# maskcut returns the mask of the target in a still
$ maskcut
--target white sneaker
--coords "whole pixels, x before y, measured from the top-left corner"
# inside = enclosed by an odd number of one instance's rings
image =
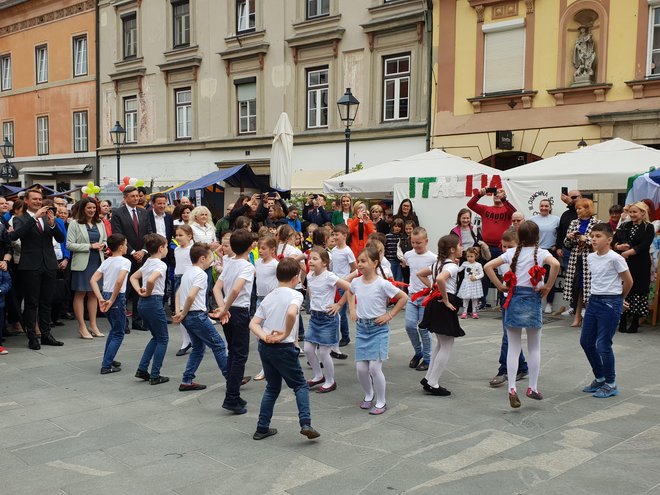
[[[562,313],[561,312],[561,316],[570,316],[574,315],[574,311],[573,308],[570,308]]]
[[[544,311],[545,314],[551,314],[552,312],[552,305],[549,303],[547,303],[545,308]]]

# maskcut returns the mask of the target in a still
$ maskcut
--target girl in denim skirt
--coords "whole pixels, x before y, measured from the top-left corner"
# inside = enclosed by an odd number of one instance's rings
[[[336,288],[346,291],[351,287],[349,283],[328,270],[330,259],[328,252],[323,247],[315,246],[309,251],[309,273],[307,277],[307,285],[310,298],[310,310],[311,316],[305,336],[304,352],[315,376],[306,383],[311,387],[321,384],[318,393],[325,393],[334,391],[337,387],[334,377],[334,366],[330,351],[339,344],[339,325],[338,312],[344,304],[334,303]],[[322,372],[320,363],[324,364]]]
[[[355,356],[358,379],[365,393],[364,398],[360,405],[361,409],[369,410],[369,414],[378,415],[383,414],[387,409],[385,394],[386,382],[382,369],[383,361],[388,359],[389,339],[389,322],[407,303],[407,295],[390,282],[378,276],[377,271],[380,266],[380,254],[374,246],[367,246],[359,253],[357,261],[358,269],[361,276],[351,281],[348,297],[351,319],[356,322],[356,335]],[[397,299],[394,306],[388,313],[387,306],[391,298]]]
[[[541,301],[552,288],[560,268],[559,262],[546,250],[538,248],[539,238],[539,229],[536,223],[526,220],[520,226],[518,232],[519,243],[517,247],[508,250],[500,256],[486,264],[484,270],[498,290],[509,293],[503,307],[506,308],[504,324],[507,330],[508,340],[507,362],[509,397],[510,406],[517,409],[521,404],[516,389],[516,380],[519,356],[522,347],[521,338],[523,328],[527,329],[529,378],[529,384],[526,396],[539,401],[543,398],[537,387],[540,368],[540,358],[542,315]],[[503,264],[510,264],[510,271],[504,275],[505,286],[496,276],[495,269]],[[550,275],[546,284],[542,284],[545,273],[544,264],[550,266]]]

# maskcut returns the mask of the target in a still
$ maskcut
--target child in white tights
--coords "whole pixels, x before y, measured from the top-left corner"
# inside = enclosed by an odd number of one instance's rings
[[[508,339],[507,365],[509,400],[511,407],[516,408],[520,407],[521,403],[516,390],[516,378],[521,345],[522,328],[526,329],[528,348],[529,384],[526,396],[539,401],[543,398],[537,387],[540,369],[542,314],[541,302],[553,286],[560,267],[559,262],[546,250],[538,247],[539,231],[537,224],[530,221],[524,221],[518,229],[519,246],[508,250],[499,257],[487,263],[484,269],[489,278],[500,291],[509,293],[504,304],[506,311],[504,323],[507,329]],[[504,275],[505,286],[496,276],[495,269],[505,263],[510,265],[510,271]],[[550,265],[550,275],[547,283],[543,285],[544,265]]]
[[[462,299],[463,305],[460,318],[466,320],[469,305],[472,301],[472,319],[479,319],[477,310],[479,301],[483,296],[483,288],[482,279],[484,275],[483,267],[477,260],[479,256],[479,252],[478,248],[471,247],[466,250],[466,261],[461,264],[459,271],[465,271],[465,276],[458,292],[458,297]]]

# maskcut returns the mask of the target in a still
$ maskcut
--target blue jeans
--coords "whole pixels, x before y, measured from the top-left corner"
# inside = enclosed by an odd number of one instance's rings
[[[488,277],[484,276],[482,279],[483,296],[480,300],[480,303],[484,308],[486,304],[489,288],[494,287],[494,286]],[[488,245],[491,255],[491,260],[498,257],[503,253],[499,246]],[[498,292],[496,298],[497,303],[501,306],[503,300],[500,292]],[[472,311],[475,311],[474,307]]]
[[[499,359],[499,364],[498,375],[507,375],[507,364],[508,342],[508,338],[507,331],[506,327],[504,323],[506,316],[506,309],[502,308],[502,317],[503,335],[501,345],[501,351]],[[524,353],[521,351],[519,359],[518,373],[528,373],[528,365],[525,359]]]
[[[409,298],[406,306],[405,313],[405,325],[406,331],[413,347],[416,355],[423,355],[423,361],[430,364],[431,344],[431,339],[428,330],[417,327],[422,318],[425,309],[422,305],[422,298],[414,302]]]
[[[272,418],[274,407],[281,390],[282,380],[286,382],[287,386],[294,391],[297,405],[300,425],[311,425],[311,417],[309,401],[309,389],[299,362],[298,352],[292,343],[284,344],[266,344],[260,340],[258,348],[267,384],[263,396],[257,426],[257,432],[267,432]]]
[[[141,298],[138,302],[138,310],[142,316],[146,327],[148,328],[152,335],[151,339],[147,344],[138,367],[139,371],[148,372],[149,362],[153,359],[152,366],[150,375],[152,379],[160,377],[160,370],[166,352],[169,339],[167,320],[163,303],[163,298],[159,295],[153,295],[149,297]]]
[[[224,405],[233,406],[237,405],[240,397],[240,389],[245,369],[245,365],[248,358],[249,350],[250,333],[249,328],[249,308],[245,308],[232,306],[229,309],[231,316],[229,320],[223,327],[228,349],[227,370],[228,368],[226,395]]]
[[[395,259],[396,260],[389,260],[391,265],[391,269],[393,276],[394,280],[398,282],[403,282],[403,276],[401,264],[399,260]]]
[[[623,299],[621,295],[591,295],[585,313],[580,340],[581,345],[592,368],[595,378],[605,378],[606,382],[611,384],[615,382],[615,359],[612,347],[612,340],[615,333],[622,313]]]
[[[106,317],[111,326],[110,331],[106,339],[105,349],[102,364],[102,368],[110,368],[122,343],[125,334],[127,318],[125,313],[126,303],[125,293],[119,293],[112,307],[106,312]],[[112,292],[103,292],[103,296],[106,301],[112,297]]]
[[[227,378],[227,352],[225,342],[215,328],[205,311],[190,311],[183,320],[182,322],[190,337],[192,348],[182,379],[182,384],[192,384],[195,374],[204,356],[205,348],[208,346],[213,353],[217,364],[223,376]]]
[[[340,317],[340,338],[346,341],[350,341],[350,332],[347,312],[348,310],[348,303],[345,303],[342,307],[339,313]],[[339,296],[342,297],[345,291],[338,289]]]

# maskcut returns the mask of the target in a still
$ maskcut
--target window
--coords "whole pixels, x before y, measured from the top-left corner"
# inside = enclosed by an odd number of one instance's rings
[[[74,63],[74,69],[73,73],[74,77],[87,75],[88,71],[87,50],[87,36],[80,36],[73,39]]]
[[[0,90],[4,91],[6,90],[10,90],[12,86],[12,78],[11,55],[6,55],[1,57],[0,58]]]
[[[190,88],[175,90],[176,123],[176,139],[190,139],[192,136],[192,94]]]
[[[49,124],[47,116],[37,117],[37,149],[38,155],[47,155],[49,152]]]
[[[2,139],[3,141],[5,137],[8,139],[10,143],[15,144],[14,141],[14,122],[8,121],[10,122],[3,122],[2,127]]]
[[[173,0],[172,5],[173,9],[174,31],[174,47],[182,47],[190,45],[190,8],[189,1],[180,1],[174,2]]]
[[[651,7],[650,12],[649,53],[649,58],[647,66],[648,68],[647,75],[652,76],[660,75],[660,7]]]
[[[242,81],[235,81],[238,105],[239,127],[239,134],[256,133],[256,78],[247,78]]]
[[[484,59],[484,94],[513,91],[521,91],[524,87],[524,63],[525,41],[525,28],[498,30],[495,22],[495,27],[482,26],[485,34]]]
[[[307,128],[315,128],[328,127],[328,67],[325,68],[308,70],[307,75]]]
[[[125,143],[137,143],[137,110],[138,106],[136,97],[128,97],[123,100],[124,110],[124,127],[126,132],[125,139]]]
[[[78,112],[73,112],[74,152],[84,152],[88,151],[88,115],[87,111],[82,111]]]
[[[307,4],[307,18],[313,18],[318,17],[325,16],[329,15],[329,4],[330,0],[306,0]]]
[[[36,59],[36,84],[45,83],[48,81],[48,50],[46,45],[40,46],[35,49]]]
[[[237,0],[237,10],[236,8],[237,16],[237,32],[251,31],[255,29],[255,21],[256,17],[255,8],[255,0]]]
[[[383,121],[405,120],[409,118],[410,64],[411,56],[408,54],[406,55],[395,56],[384,59],[384,76],[383,99]]]
[[[122,17],[123,43],[123,59],[129,59],[137,56],[137,20],[136,13],[133,12]]]

